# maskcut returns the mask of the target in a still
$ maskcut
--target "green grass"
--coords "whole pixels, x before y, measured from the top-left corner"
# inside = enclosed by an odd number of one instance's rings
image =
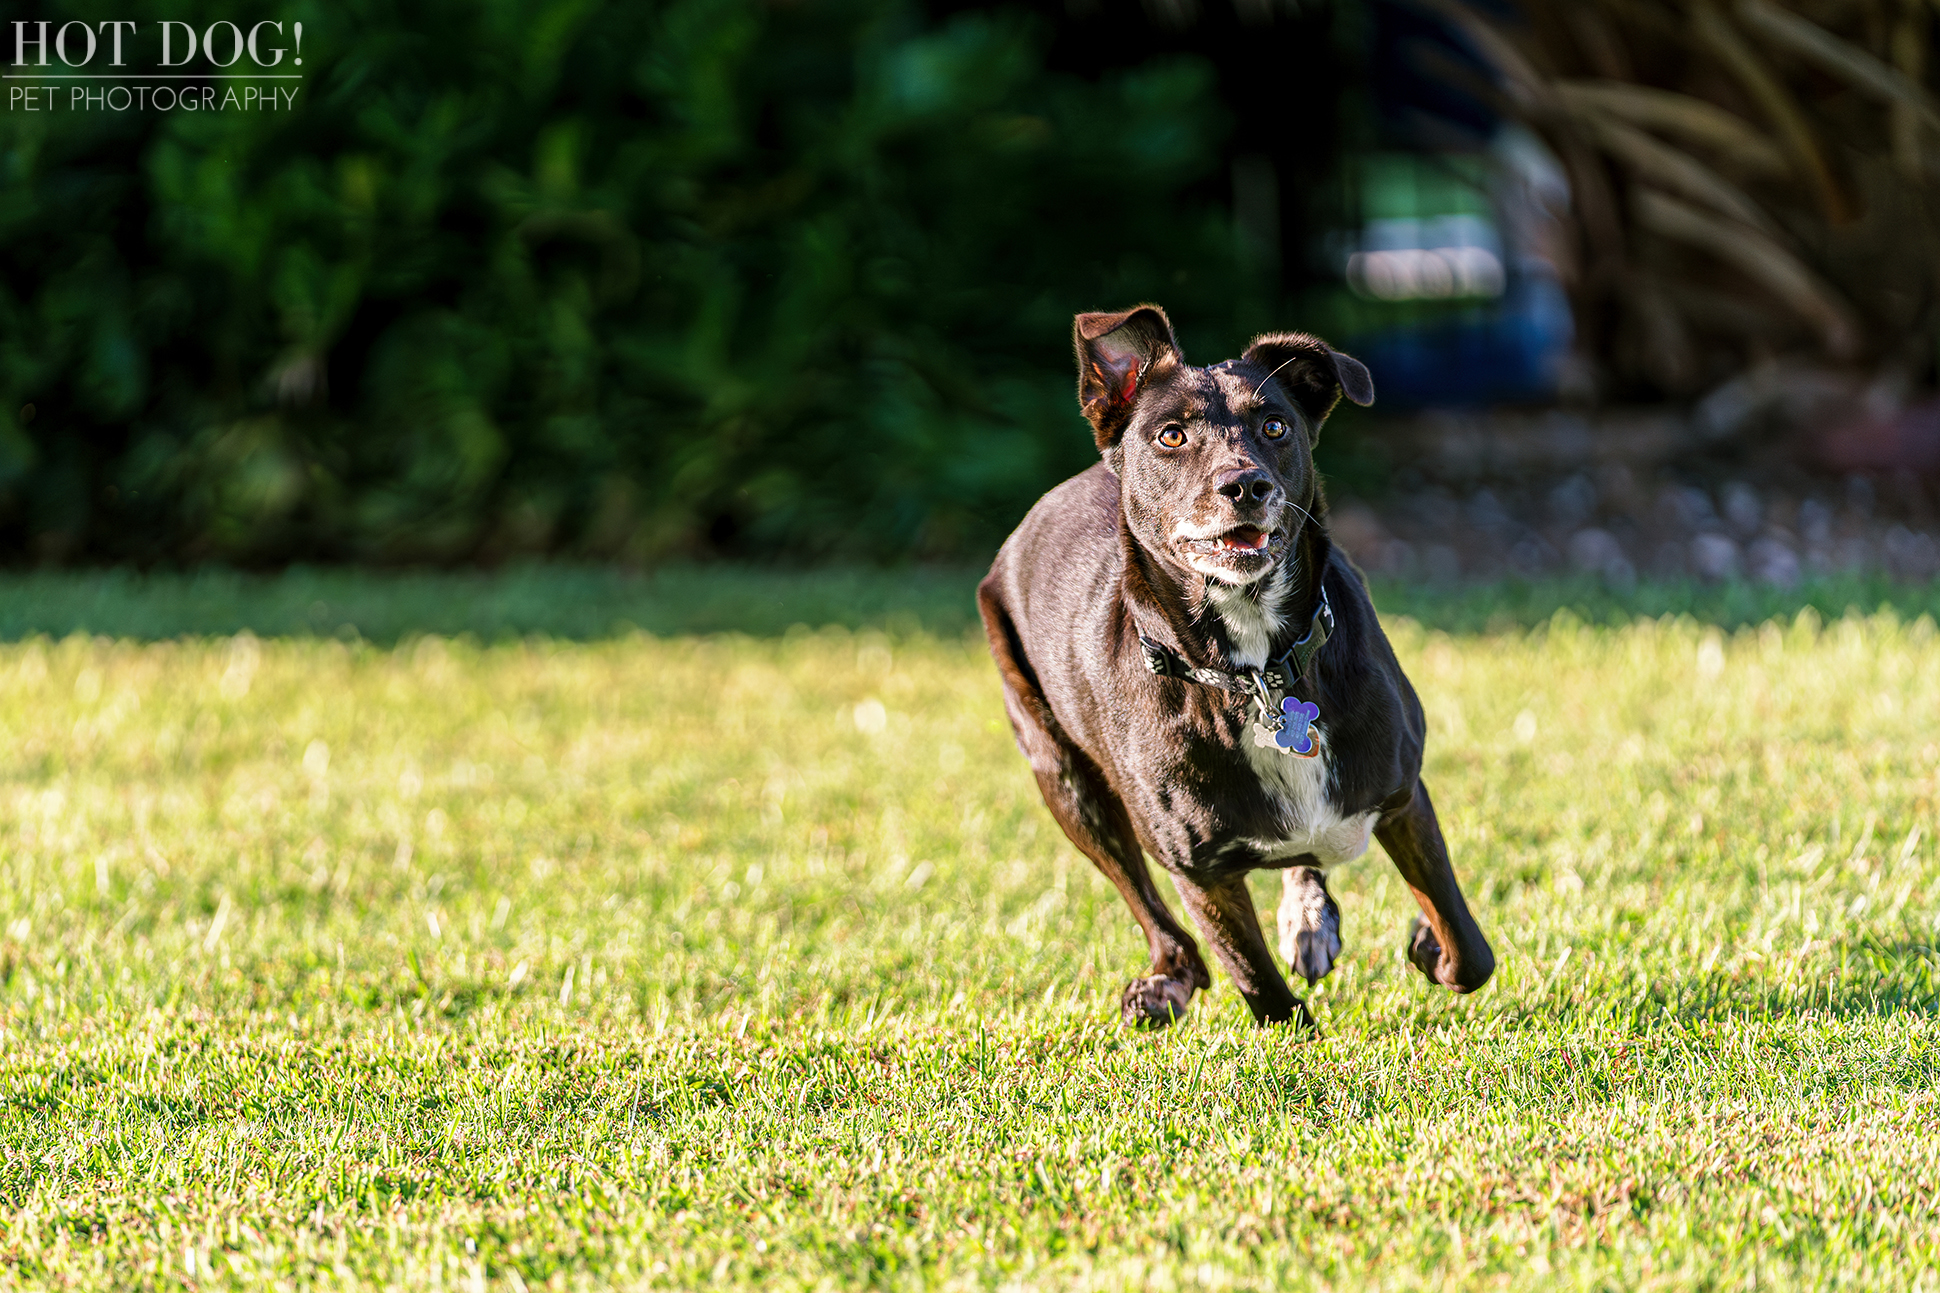
[[[260,636],[327,637],[392,645],[416,634],[468,635],[486,643],[533,635],[587,641],[643,632],[662,636],[731,632],[773,637],[800,625],[953,636],[976,629],[974,590],[983,568],[916,566],[899,569],[786,569],[696,565],[639,573],[599,567],[524,565],[493,572],[370,571],[337,567],[299,567],[273,575],[215,569],[187,572],[0,572],[0,640],[79,633],[146,640],[250,631]],[[1377,580],[1374,591],[1382,609],[1449,632],[1473,633],[1537,627],[1564,608],[1587,623],[1618,626],[1638,616],[1684,616],[1728,628],[1746,627],[1811,606],[1827,619],[1890,607],[1903,618],[1940,614],[1940,585],[1907,586],[1874,575],[1818,578],[1790,591],[1746,583],[1649,581],[1621,588],[1583,577],[1450,585]]]
[[[342,567],[298,568],[272,575],[223,570],[141,573],[125,570],[0,574],[0,639],[81,633],[150,640],[249,631],[261,636],[361,638],[390,645],[415,634],[469,635],[490,642],[536,634],[581,641],[645,632],[666,635],[732,631],[771,637],[799,623],[954,635],[975,627],[974,587],[982,572],[953,567],[785,570],[724,566],[676,567],[647,574],[600,567],[525,565],[494,572],[368,571]]]
[[[852,1287],[1046,1288],[1934,1286],[1940,1254],[1940,861],[1940,643],[1928,618],[1789,619],[1729,634],[1685,620],[1448,635],[1399,620],[1389,627],[1431,715],[1429,776],[1461,875],[1501,960],[1496,980],[1470,1000],[1429,989],[1400,957],[1412,904],[1379,851],[1336,873],[1347,952],[1313,998],[1320,1038],[1254,1030],[1224,981],[1171,1033],[1122,1032],[1115,997],[1143,954],[1120,900],[1058,836],[1010,740],[983,647],[969,634],[833,629],[655,639],[584,619],[587,641],[489,636],[457,585],[423,577],[416,622],[464,623],[480,640],[395,635],[12,641],[0,661],[0,1285],[47,1286]],[[76,578],[136,637],[141,585],[109,595]],[[277,585],[242,582],[236,615],[264,624]]]

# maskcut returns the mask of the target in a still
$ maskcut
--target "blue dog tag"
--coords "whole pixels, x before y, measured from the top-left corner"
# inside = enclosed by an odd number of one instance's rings
[[[1317,730],[1313,725],[1319,714],[1318,705],[1289,696],[1282,700],[1281,708],[1285,718],[1284,725],[1274,735],[1275,742],[1280,748],[1301,757],[1311,757],[1317,753]]]

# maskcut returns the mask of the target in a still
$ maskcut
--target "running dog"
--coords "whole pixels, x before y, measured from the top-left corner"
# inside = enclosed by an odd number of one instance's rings
[[[1048,492],[1005,543],[979,589],[979,605],[1017,741],[1059,826],[1120,892],[1149,941],[1150,967],[1121,994],[1125,1023],[1166,1025],[1212,980],[1195,940],[1168,909],[1144,860],[1148,854],[1170,873],[1194,923],[1260,1023],[1313,1020],[1281,974],[1260,926],[1245,877],[1258,868],[1283,871],[1279,949],[1310,984],[1329,972],[1340,950],[1339,909],[1325,887],[1325,868],[1359,857],[1378,838],[1420,904],[1407,956],[1429,979],[1461,994],[1479,989],[1493,973],[1494,954],[1463,901],[1420,770],[1425,734],[1422,708],[1380,627],[1362,578],[1328,539],[1326,506],[1311,457],[1323,423],[1342,395],[1365,406],[1375,395],[1366,367],[1308,334],[1263,334],[1237,359],[1201,368],[1185,362],[1163,309],[1147,304],[1123,312],[1079,314],[1074,326],[1079,401],[1103,461]]]

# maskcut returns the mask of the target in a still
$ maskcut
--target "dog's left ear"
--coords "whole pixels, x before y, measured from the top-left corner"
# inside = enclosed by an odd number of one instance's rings
[[[1160,307],[1148,304],[1117,312],[1078,314],[1074,322],[1074,347],[1078,368],[1078,394],[1082,412],[1093,427],[1095,440],[1101,452],[1117,442],[1140,391],[1160,372],[1183,363],[1169,319]]]
[[[1305,333],[1280,333],[1257,336],[1242,355],[1243,361],[1267,372],[1308,416],[1313,440],[1317,441],[1320,428],[1343,394],[1356,405],[1369,406],[1376,396],[1368,369],[1356,359],[1335,350],[1318,338]]]

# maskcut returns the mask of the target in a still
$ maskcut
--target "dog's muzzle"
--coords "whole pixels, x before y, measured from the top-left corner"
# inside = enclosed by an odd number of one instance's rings
[[[1202,573],[1227,582],[1243,583],[1252,581],[1270,569],[1287,547],[1289,535],[1278,521],[1271,523],[1239,523],[1215,530],[1178,528],[1174,536],[1175,547],[1188,565]]]

